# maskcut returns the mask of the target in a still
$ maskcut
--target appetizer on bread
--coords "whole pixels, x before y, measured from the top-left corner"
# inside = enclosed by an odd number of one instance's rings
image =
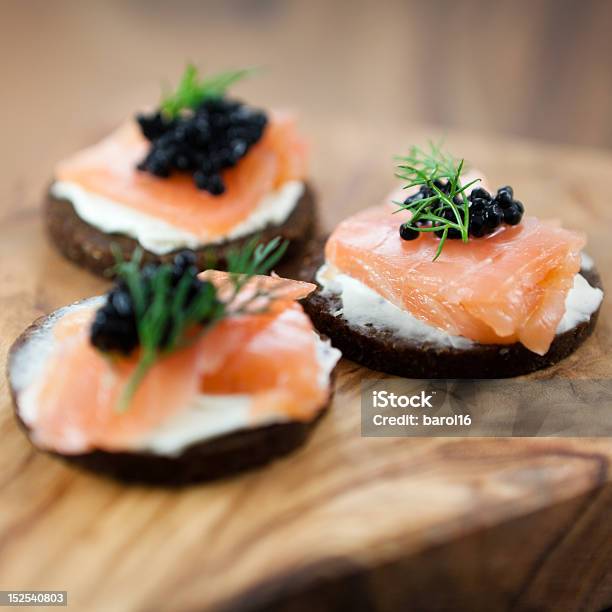
[[[263,464],[302,445],[330,400],[330,376],[341,354],[318,335],[297,300],[306,296],[314,287],[308,283],[261,275],[283,255],[277,241],[229,254],[230,270],[241,269],[241,273],[210,270],[198,275],[193,253],[180,253],[173,264],[150,264],[140,269],[138,259],[118,265],[116,284],[105,296],[82,300],[38,320],[22,334],[12,347],[7,369],[17,416],[33,446],[90,469],[125,480],[162,484],[179,484],[221,477]]]
[[[464,164],[432,145],[431,151],[414,147],[409,155],[401,159],[397,174],[407,182],[406,188],[392,194],[383,204],[364,210],[342,221],[328,238],[322,254],[305,275],[318,282],[320,289],[305,299],[305,307],[319,331],[328,336],[344,356],[376,370],[407,377],[442,378],[490,378],[514,376],[552,365],[576,350],[594,328],[603,295],[601,283],[592,261],[582,253],[587,238],[580,232],[562,228],[560,222],[528,216],[509,185],[493,193],[484,188],[479,177],[464,171]]]
[[[228,252],[243,245],[257,235],[263,241],[279,236],[290,241],[293,252],[310,236],[315,224],[315,207],[312,193],[306,183],[308,171],[307,144],[296,128],[296,118],[289,112],[260,110],[227,96],[227,88],[250,72],[242,69],[202,79],[193,65],[188,67],[176,91],[168,95],[154,111],[135,115],[100,142],[58,163],[46,202],[45,219],[52,242],[66,257],[96,273],[103,274],[114,262],[111,246],[117,245],[128,259],[137,247],[143,248],[146,262],[171,261],[178,251],[189,249],[195,254],[199,267],[203,270],[212,252],[220,266],[225,265]]]

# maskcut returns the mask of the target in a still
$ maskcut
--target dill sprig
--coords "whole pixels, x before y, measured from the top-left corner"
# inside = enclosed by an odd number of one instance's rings
[[[211,282],[204,282],[195,297],[189,300],[189,291],[193,281],[193,270],[186,269],[176,285],[172,285],[172,266],[168,264],[158,265],[145,280],[141,267],[142,252],[139,248],[129,261],[123,261],[119,251],[114,254],[117,260],[115,272],[127,287],[134,305],[134,313],[140,349],[140,357],[135,369],[122,392],[117,407],[117,411],[125,411],[140,384],[157,359],[191,343],[221,320],[229,316],[234,316],[248,312],[262,312],[266,307],[266,303],[256,311],[252,310],[253,303],[262,298],[272,298],[273,294],[258,288],[246,299],[236,306],[236,300],[240,292],[252,277],[266,273],[275,266],[285,253],[288,243],[277,237],[264,245],[255,237],[241,249],[232,250],[227,257],[229,277],[227,291],[220,291]]]
[[[396,177],[409,182],[402,188],[427,187],[431,196],[410,199],[406,202],[395,202],[400,206],[400,210],[408,210],[412,212],[412,218],[403,225],[417,232],[435,232],[441,238],[433,260],[437,259],[441,253],[450,230],[458,231],[463,242],[468,242],[469,220],[469,205],[466,191],[480,179],[474,179],[463,186],[462,175],[464,168],[464,159],[457,160],[443,151],[440,145],[429,141],[429,152],[417,146],[412,146],[408,155],[395,157],[400,163],[397,167]],[[440,181],[448,181],[445,189],[440,188]],[[451,211],[450,218],[446,217],[447,211]]]
[[[189,63],[186,68],[176,90],[165,94],[160,105],[161,111],[167,118],[172,119],[176,117],[184,110],[195,109],[206,99],[223,97],[228,88],[238,81],[251,74],[256,69],[252,68],[230,70],[205,78],[201,78],[195,65]]]

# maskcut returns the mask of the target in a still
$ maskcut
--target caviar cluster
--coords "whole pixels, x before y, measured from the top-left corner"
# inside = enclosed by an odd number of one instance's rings
[[[475,188],[468,197],[469,213],[469,220],[468,231],[471,236],[477,238],[492,234],[501,224],[516,225],[521,222],[524,211],[524,205],[519,201],[514,199],[513,189],[509,185],[500,188],[494,197],[483,188]],[[434,204],[431,208],[433,213],[450,221],[456,222],[455,212],[448,206]],[[425,185],[418,192],[405,200],[405,204],[411,204],[423,199],[436,196],[434,190]],[[405,240],[413,240],[421,234],[418,230],[402,225],[400,229],[400,236]],[[450,183],[437,180],[433,182],[438,189],[448,194],[450,190]],[[451,239],[461,238],[460,230],[449,227],[447,237]],[[463,206],[462,196],[455,196],[454,203],[458,206]],[[417,221],[416,225],[430,225],[429,221]],[[434,232],[438,237],[442,237],[442,230]]]
[[[187,172],[191,174],[197,187],[214,195],[221,195],[225,190],[225,185],[220,173],[225,169],[234,166],[262,136],[267,120],[265,113],[247,106],[239,102],[223,98],[212,98],[204,101],[192,112],[170,120],[160,112],[148,115],[138,115],[137,120],[143,134],[151,143],[151,148],[144,160],[138,165],[138,169],[149,172],[157,177],[168,177],[175,171]]]
[[[135,310],[131,292],[124,280],[118,280],[112,289],[108,292],[106,302],[97,312],[90,333],[91,343],[100,350],[106,352],[113,351],[128,355],[139,345],[139,341]],[[173,290],[186,273],[191,277],[191,283],[185,301],[187,307],[209,282],[198,280],[194,253],[186,251],[178,254],[174,259],[171,275],[171,286]],[[160,265],[154,264],[147,264],[141,271],[141,283],[144,289],[146,305],[150,305],[153,295],[152,280]],[[168,326],[164,331],[160,348],[165,348],[169,338],[170,330]]]

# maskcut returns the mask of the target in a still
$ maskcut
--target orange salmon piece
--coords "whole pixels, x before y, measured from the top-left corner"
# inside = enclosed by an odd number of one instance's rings
[[[117,411],[120,397],[137,364],[138,353],[128,357],[104,355],[89,342],[89,328],[95,314],[95,307],[84,307],[66,314],[56,322],[53,331],[56,345],[37,387],[38,408],[32,433],[39,445],[66,453],[83,452],[90,449],[123,450],[146,442],[147,435],[187,407],[198,394],[252,394],[253,410],[280,412],[291,418],[309,420],[321,408],[329,393],[327,385],[317,383],[320,370],[316,352],[317,339],[310,320],[290,295],[302,295],[312,289],[311,284],[271,277],[263,277],[269,287],[281,287],[283,291],[266,312],[255,314],[239,314],[223,319],[203,334],[191,345],[159,358],[145,376],[125,412]],[[217,282],[224,282],[224,273],[214,272]]]
[[[586,241],[583,234],[561,228],[558,223],[525,217],[520,225],[503,229],[486,238],[472,239],[466,244],[459,240],[447,240],[439,258],[432,262],[439,240],[432,234],[425,233],[413,241],[403,241],[399,235],[399,225],[411,215],[405,211],[394,214],[396,207],[385,204],[363,211],[343,221],[330,236],[325,249],[326,261],[369,287],[395,305],[407,311],[417,318],[452,335],[460,335],[480,343],[513,343],[518,341],[537,354],[545,354],[554,338],[557,327],[565,311],[565,299],[580,268],[580,252]]]
[[[271,297],[261,300],[265,302],[293,301],[304,298],[316,289],[316,285],[312,283],[283,278],[273,274],[269,275],[258,275],[251,277],[242,289],[233,307],[240,306],[245,300],[249,299],[258,291],[263,291]],[[199,279],[211,281],[217,288],[222,297],[232,288],[229,282],[229,275],[226,271],[207,270],[199,274]]]
[[[196,188],[190,175],[178,172],[167,178],[162,178],[137,170],[136,166],[146,155],[149,144],[133,121],[127,122],[99,143],[80,152],[57,165],[55,173],[56,180],[72,182],[88,191],[157,218],[204,239],[222,238],[248,217],[264,197],[288,181],[305,179],[307,171],[308,146],[298,133],[293,116],[286,113],[272,113],[262,137],[234,167],[226,169],[222,174],[227,188],[224,194],[215,196]]]

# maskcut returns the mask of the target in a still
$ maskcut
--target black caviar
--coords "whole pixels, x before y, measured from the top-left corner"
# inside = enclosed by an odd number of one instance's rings
[[[129,289],[124,280],[118,280],[106,296],[106,302],[97,312],[90,331],[91,343],[100,350],[106,352],[116,352],[126,355],[130,354],[139,344],[139,340],[133,300]],[[188,274],[191,278],[186,300],[187,307],[193,300],[209,283],[197,278],[196,257],[192,252],[186,251],[178,254],[174,259],[171,274],[171,286],[174,290],[184,275]],[[153,277],[159,266],[158,264],[148,264],[141,269],[140,276],[141,284],[144,290],[145,300],[149,304],[153,295],[151,284]],[[160,348],[165,348],[171,331],[168,327],[164,331]]]
[[[402,239],[407,240],[412,240],[416,239],[420,235],[419,231],[410,227],[406,225],[400,225],[400,235]]]
[[[524,205],[519,201],[514,199],[513,189],[509,186],[500,187],[494,197],[483,188],[475,188],[468,197],[469,213],[469,220],[468,231],[470,236],[477,238],[492,234],[503,224],[514,226],[520,223],[524,212]],[[413,203],[423,199],[435,196],[435,191],[424,184],[418,192],[405,200],[405,204]],[[432,211],[437,215],[451,221],[457,221],[455,214],[452,209],[440,203],[439,207],[433,206]],[[419,236],[419,231],[404,225],[400,225],[400,237],[405,240],[411,240]],[[438,189],[446,193],[450,193],[450,183],[437,180],[434,183]],[[462,237],[460,231],[450,227],[446,236],[451,239],[458,239]],[[459,196],[455,196],[454,203],[459,207],[462,215],[463,201]],[[442,237],[442,230],[433,232],[438,236]]]
[[[263,111],[249,107],[238,101],[222,98],[210,98],[201,103],[195,110],[170,120],[160,112],[147,115],[138,115],[137,120],[143,134],[151,143],[151,148],[144,160],[139,163],[138,168],[159,177],[167,177],[176,171],[190,173],[197,187],[214,195],[221,195],[226,189],[221,173],[225,169],[234,166],[262,136],[267,123],[267,116]]]

